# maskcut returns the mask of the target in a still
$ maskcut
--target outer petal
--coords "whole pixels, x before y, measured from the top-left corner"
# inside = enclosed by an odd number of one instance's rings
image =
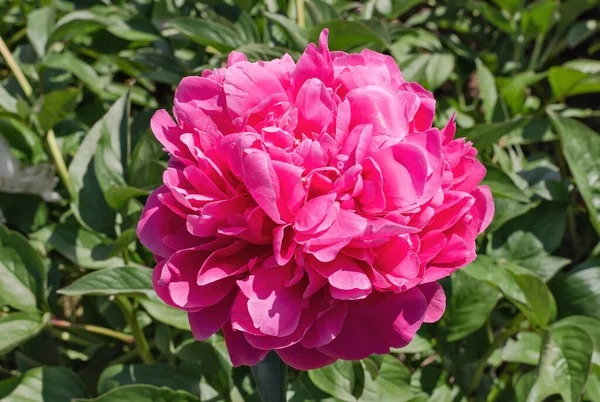
[[[220,330],[229,319],[231,307],[236,294],[236,292],[231,292],[228,296],[216,304],[202,309],[196,312],[192,312],[188,313],[188,317],[192,333],[195,339],[202,341],[207,339]]]
[[[418,289],[422,292],[426,299],[428,304],[427,311],[424,318],[424,322],[431,323],[438,321],[440,319],[444,312],[446,304],[446,296],[441,286],[436,282],[431,282],[431,283],[420,285]]]
[[[297,343],[289,347],[277,350],[277,353],[286,364],[299,370],[311,370],[326,366],[335,362],[337,358],[325,354],[316,349],[311,349],[303,347],[302,345]]]
[[[427,300],[419,288],[414,288],[398,294],[392,292],[378,293],[373,293],[366,299],[352,304],[349,308],[341,331],[335,339],[328,344],[318,348],[322,352],[328,355],[347,360],[356,360],[365,358],[372,354],[386,354],[393,347],[397,348],[405,346],[413,339],[414,335],[423,322],[427,309]]]
[[[253,347],[245,340],[243,332],[233,330],[230,323],[226,323],[223,327],[223,332],[226,344],[233,366],[237,367],[242,365],[253,366],[255,365],[265,357],[268,352],[267,350],[261,350]]]

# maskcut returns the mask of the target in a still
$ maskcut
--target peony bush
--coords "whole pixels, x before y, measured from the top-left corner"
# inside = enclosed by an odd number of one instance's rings
[[[154,134],[171,157],[163,178],[164,183],[150,195],[137,230],[140,241],[154,253],[158,263],[153,272],[154,288],[161,299],[171,306],[187,311],[194,338],[204,341],[222,328],[233,365],[255,365],[272,349],[289,365],[304,370],[325,366],[339,359],[361,359],[408,345],[423,322],[436,322],[442,315],[447,301],[438,281],[475,259],[475,239],[492,221],[494,206],[488,186],[478,186],[486,172],[470,142],[455,138],[456,127],[453,117],[442,130],[432,127],[435,110],[434,96],[417,83],[406,82],[393,58],[365,49],[359,54],[329,51],[327,43],[328,30],[322,31],[318,47],[311,43],[296,63],[289,55],[271,61],[250,63],[242,53],[231,52],[225,67],[182,79],[175,93],[174,122],[165,109],[157,112],[150,123]]]

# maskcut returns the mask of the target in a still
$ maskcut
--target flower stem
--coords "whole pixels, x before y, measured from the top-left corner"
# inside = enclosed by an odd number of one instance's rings
[[[58,175],[63,183],[68,192],[71,199],[75,198],[75,194],[71,185],[70,176],[55,136],[54,132],[51,128],[46,135],[46,140],[52,159],[54,160]]]
[[[536,40],[533,51],[528,68],[528,71],[534,72],[536,70],[541,53],[545,38],[545,34],[540,34],[536,39]]]
[[[81,324],[77,324],[69,322],[64,320],[56,319],[51,319],[51,325],[55,327],[71,329],[80,330],[105,336],[122,341],[129,344],[133,344],[135,342],[134,338],[130,335],[107,328],[93,325]]]
[[[126,296],[116,296],[115,300],[130,327],[133,337],[135,340],[135,345],[143,362],[147,364],[154,364],[155,360],[150,352],[150,346],[143,332],[138,323],[134,308]]]
[[[486,351],[479,363],[472,378],[472,380],[468,388],[468,392],[469,394],[473,392],[478,388],[489,358],[497,348],[503,345],[506,340],[519,331],[520,324],[525,318],[523,314],[519,312],[499,335],[495,339]]]
[[[263,402],[286,402],[287,378],[287,366],[275,352],[271,350],[265,358],[256,365],[250,368],[257,384],[257,388]]]
[[[14,57],[8,48],[1,36],[0,37],[0,52],[5,60],[7,65],[13,73],[19,84],[28,98],[32,98],[33,90],[22,71],[18,65]]]
[[[46,135],[46,140],[50,154],[55,163],[58,174],[67,190],[69,194],[70,198],[74,198],[74,192],[71,186],[70,177],[60,149],[57,144],[55,134],[51,128]],[[0,35],[0,52],[11,70],[28,99],[32,100],[33,90],[11,52]]]
[[[296,0],[296,9],[298,26],[301,28],[305,28],[305,17],[304,0]]]

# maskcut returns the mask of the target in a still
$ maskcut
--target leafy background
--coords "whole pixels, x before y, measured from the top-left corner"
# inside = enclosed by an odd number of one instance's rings
[[[340,361],[318,371],[289,373],[289,401],[508,401],[577,400],[600,401],[600,135],[600,81],[599,2],[595,0],[451,0],[372,0],[365,2],[322,0],[236,0],[36,1],[0,0],[0,50],[0,133],[18,163],[16,172],[0,172],[0,401],[178,401],[260,401],[248,367],[232,368],[220,335],[205,342],[193,341],[185,315],[158,302],[151,285],[152,256],[136,241],[135,228],[146,195],[160,183],[167,157],[149,130],[149,118],[158,107],[171,108],[174,88],[182,77],[220,66],[231,49],[245,52],[251,60],[275,58],[286,52],[295,57],[328,26],[331,48],[350,52],[368,48],[393,55],[407,80],[418,81],[437,96],[436,126],[443,126],[454,112],[461,136],[473,141],[489,171],[485,180],[494,194],[497,213],[487,233],[479,238],[479,259],[444,282],[449,308],[439,323],[422,327],[412,344],[385,356],[374,356],[359,362]],[[53,195],[54,171],[61,178]]]

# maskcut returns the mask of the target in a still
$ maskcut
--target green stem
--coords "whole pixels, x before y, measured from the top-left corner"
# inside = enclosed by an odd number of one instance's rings
[[[47,143],[52,159],[54,160],[57,171],[71,198],[74,198],[74,193],[70,181],[70,177],[60,149],[57,144],[55,135],[52,129],[47,132],[46,139]],[[31,100],[33,94],[33,90],[11,52],[0,35],[0,52],[14,75],[26,96]]]
[[[150,352],[150,346],[139,324],[133,307],[129,300],[126,296],[116,296],[115,300],[130,327],[135,343],[137,349],[143,362],[147,364],[155,364],[155,360]]]
[[[64,320],[56,319],[51,319],[51,325],[55,327],[77,330],[80,330],[105,336],[122,341],[129,344],[133,344],[135,342],[134,338],[130,335],[107,328],[93,325],[81,324],[77,324],[69,322]]]
[[[536,39],[533,51],[528,68],[528,71],[534,72],[536,70],[538,63],[542,50],[544,43],[545,38],[545,34],[540,34]]]
[[[495,339],[493,343],[489,347],[480,361],[475,371],[468,389],[469,394],[473,392],[478,388],[489,358],[497,348],[503,345],[506,340],[519,331],[519,327],[521,323],[525,318],[523,314],[519,313]]]
[[[5,60],[7,65],[13,73],[19,84],[23,90],[28,99],[32,97],[33,90],[21,69],[18,65],[14,57],[8,48],[1,36],[0,37],[0,53]]]
[[[250,368],[257,384],[257,388],[263,402],[286,402],[287,380],[287,366],[274,351],[270,351],[265,358],[256,365]]]
[[[60,178],[68,192],[71,199],[75,198],[75,194],[70,181],[70,176],[55,136],[54,132],[51,128],[46,135],[46,140],[51,156],[54,161],[58,174]]]
[[[305,17],[304,0],[296,0],[296,9],[298,26],[303,29],[304,27],[305,29]]]

